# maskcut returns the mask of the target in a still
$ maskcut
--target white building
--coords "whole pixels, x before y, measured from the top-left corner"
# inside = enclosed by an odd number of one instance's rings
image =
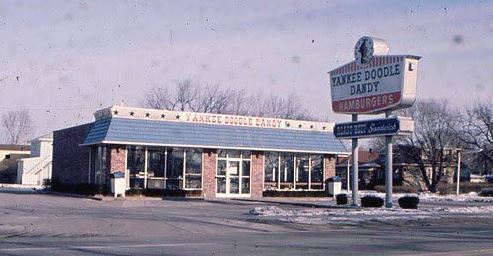
[[[17,184],[36,185],[43,185],[46,180],[51,180],[52,168],[52,159],[53,137],[52,133],[39,137],[30,141],[31,145],[31,157],[22,159],[18,161]]]

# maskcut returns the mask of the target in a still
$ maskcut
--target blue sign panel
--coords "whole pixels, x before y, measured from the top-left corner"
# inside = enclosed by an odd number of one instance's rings
[[[354,138],[371,137],[389,135],[395,135],[400,131],[399,124],[399,120],[396,116],[392,118],[380,119],[368,120],[353,122],[335,124],[334,129],[334,135],[338,138]]]

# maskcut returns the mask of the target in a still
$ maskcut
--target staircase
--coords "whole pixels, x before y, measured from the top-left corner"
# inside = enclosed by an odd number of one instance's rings
[[[26,171],[22,173],[22,184],[37,185],[44,185],[43,183],[45,179],[51,179],[52,160],[52,156],[48,154]],[[27,161],[23,162],[24,167],[28,167],[26,165]],[[30,158],[24,160],[35,160]]]

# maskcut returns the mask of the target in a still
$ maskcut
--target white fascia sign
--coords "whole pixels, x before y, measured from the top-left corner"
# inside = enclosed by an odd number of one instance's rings
[[[400,109],[409,107],[414,104],[416,96],[417,70],[420,57],[409,55],[387,55],[388,48],[384,40],[370,37],[362,37],[357,43],[355,47],[355,60],[348,63],[329,72],[330,76],[330,85],[332,104],[332,108],[335,113],[354,114],[378,114],[390,110]]]

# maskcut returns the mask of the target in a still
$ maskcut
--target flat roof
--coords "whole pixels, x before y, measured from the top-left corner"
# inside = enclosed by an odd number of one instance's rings
[[[30,145],[25,145],[7,144],[0,144],[0,150],[17,151],[30,151]]]

